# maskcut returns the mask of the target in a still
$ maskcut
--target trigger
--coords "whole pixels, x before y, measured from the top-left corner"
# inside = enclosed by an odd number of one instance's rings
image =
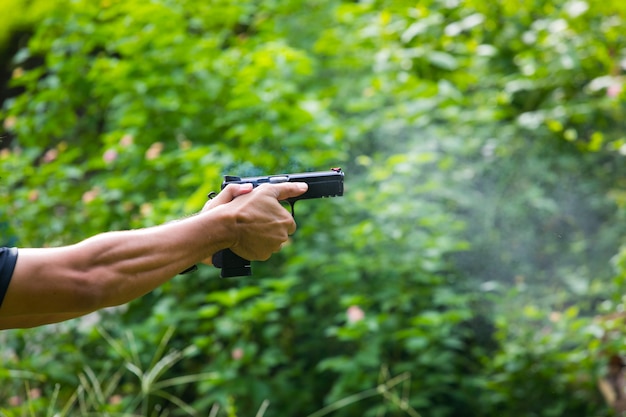
[[[295,217],[295,202],[291,202],[291,200],[289,203],[290,205],[292,217],[296,218]]]

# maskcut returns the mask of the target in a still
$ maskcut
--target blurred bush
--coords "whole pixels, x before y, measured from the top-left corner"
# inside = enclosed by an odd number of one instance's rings
[[[202,268],[196,275],[180,277],[125,307],[58,326],[2,333],[5,348],[2,399],[39,388],[48,400],[41,407],[69,404],[87,374],[97,381],[117,375],[105,400],[88,403],[105,411],[239,415],[318,415],[329,405],[335,416],[422,415],[427,417],[490,415],[580,416],[612,415],[595,383],[606,374],[604,335],[621,331],[599,324],[593,317],[620,311],[623,280],[611,261],[623,243],[624,132],[622,74],[626,56],[621,28],[625,10],[620,1],[505,2],[301,1],[274,2],[104,1],[97,3],[78,0],[52,11],[12,60],[12,95],[3,102],[3,126],[15,139],[0,154],[9,231],[21,246],[67,244],[105,230],[149,226],[197,211],[226,172],[240,175],[344,167],[347,193],[343,198],[297,203],[298,229],[290,245],[267,262],[255,264],[255,279],[219,280],[214,269]],[[135,378],[169,350],[185,353],[160,378],[179,378],[156,396]],[[378,395],[369,395],[375,387],[390,387]],[[4,412],[18,415],[24,403]]]

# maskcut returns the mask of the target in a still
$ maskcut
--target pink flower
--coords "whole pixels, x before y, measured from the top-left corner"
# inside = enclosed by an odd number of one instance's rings
[[[32,399],[37,399],[41,397],[42,393],[41,389],[37,388],[34,388],[29,391],[29,397]]]
[[[50,149],[44,154],[43,158],[43,162],[48,163],[52,162],[57,159],[59,151],[57,150],[59,149]]]
[[[622,90],[622,86],[620,83],[614,82],[612,84],[608,86],[607,91],[607,96],[613,98],[619,96]]]
[[[141,215],[145,217],[149,217],[153,212],[153,205],[150,203],[145,203],[140,206],[140,211]]]
[[[155,159],[159,157],[164,147],[163,143],[159,142],[154,142],[146,152],[145,157],[146,159],[151,160]]]
[[[111,163],[117,159],[118,155],[118,153],[114,150],[111,149],[104,152],[103,157],[104,162],[108,164]]]
[[[83,203],[87,204],[95,200],[99,194],[99,189],[97,188],[92,188],[91,190],[87,191],[83,194],[82,199]]]
[[[242,359],[244,355],[244,353],[243,349],[239,347],[232,350],[231,355],[232,359],[237,361]]]
[[[562,317],[562,313],[554,311],[552,312],[551,312],[549,316],[549,320],[554,323],[556,323],[560,321]]]
[[[120,142],[119,142],[122,147],[126,147],[130,146],[133,142],[134,141],[134,137],[130,134],[125,134],[120,140]]]
[[[360,321],[364,319],[365,315],[364,311],[358,306],[354,305],[348,308],[346,313],[347,315],[347,319],[349,323],[355,323]]]
[[[111,396],[108,401],[110,405],[118,405],[122,402],[123,398],[121,395],[116,395],[118,394]]]
[[[4,120],[3,125],[3,126],[6,130],[10,130],[14,128],[17,123],[17,118],[14,116],[9,116]]]

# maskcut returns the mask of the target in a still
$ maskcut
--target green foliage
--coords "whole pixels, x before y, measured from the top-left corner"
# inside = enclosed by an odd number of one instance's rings
[[[9,46],[9,39],[14,33],[22,31],[30,31],[34,25],[41,21],[53,10],[63,4],[61,1],[55,0],[54,1],[36,0],[27,1],[23,0],[5,0],[0,5],[0,13],[4,18],[3,24],[0,28],[0,56],[4,56],[4,46]]]
[[[500,346],[499,352],[490,359],[487,365],[490,378],[484,387],[491,394],[484,397],[481,415],[490,416],[506,414],[527,415],[539,412],[543,416],[584,415],[597,415],[603,401],[597,388],[598,378],[605,376],[603,351],[607,347],[601,345],[602,327],[587,317],[581,317],[579,309],[574,306],[562,312],[554,311],[548,313],[530,302],[522,308],[511,308],[497,319],[495,336]],[[520,296],[517,289],[509,296]]]
[[[102,394],[85,398],[92,410],[114,413],[228,415],[438,416],[502,415],[569,416],[610,415],[594,383],[605,371],[606,335],[622,334],[615,323],[599,325],[592,317],[623,310],[624,256],[620,251],[624,233],[624,103],[621,79],[626,51],[622,32],[626,10],[620,1],[425,2],[383,1],[156,1],[76,0],[51,12],[13,59],[12,92],[2,110],[3,127],[15,138],[1,150],[4,236],[21,246],[64,245],[106,230],[150,226],[197,211],[226,172],[240,175],[344,167],[347,193],[343,198],[297,203],[298,229],[290,245],[269,261],[255,264],[255,279],[219,280],[214,269],[203,268],[193,276],[179,277],[122,309],[97,315],[105,332],[95,332],[87,319],[40,329],[2,333],[4,354],[0,405],[24,386],[46,394],[25,404],[43,410],[78,401],[77,392],[120,394],[124,401],[113,407]],[[19,416],[26,410],[21,406],[2,412]],[[609,347],[619,354],[624,347],[614,341]]]

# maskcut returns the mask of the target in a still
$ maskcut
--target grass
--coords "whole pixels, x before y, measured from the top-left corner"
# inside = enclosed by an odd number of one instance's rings
[[[173,409],[194,417],[200,415],[198,411],[167,389],[174,387],[218,378],[216,373],[204,373],[165,378],[166,372],[184,358],[194,353],[196,347],[190,346],[181,351],[173,350],[167,351],[168,344],[174,332],[174,328],[168,328],[157,346],[150,363],[144,367],[139,359],[138,346],[132,334],[127,332],[122,340],[117,340],[101,328],[101,335],[124,361],[124,367],[111,373],[98,375],[87,365],[78,376],[79,385],[67,399],[60,400],[61,385],[56,384],[53,393],[49,398],[42,398],[39,390],[30,387],[30,380],[40,383],[46,378],[34,373],[8,370],[12,377],[24,380],[24,393],[23,397],[14,396],[13,400],[20,403],[4,407],[0,406],[0,417],[88,417],[92,416],[105,417],[167,417]],[[423,417],[408,404],[408,393],[411,375],[407,372],[391,377],[386,367],[382,367],[378,385],[370,389],[359,392],[332,403],[306,417],[323,417],[363,400],[378,396],[410,417]],[[219,404],[214,404],[207,417],[217,417],[221,416],[236,417],[235,407],[227,407],[223,411]],[[129,395],[126,389],[121,386],[121,382],[128,372],[137,379],[133,395]],[[259,408],[255,417],[263,417],[272,404],[266,399]],[[172,407],[162,407],[155,401],[158,397],[170,403]]]

